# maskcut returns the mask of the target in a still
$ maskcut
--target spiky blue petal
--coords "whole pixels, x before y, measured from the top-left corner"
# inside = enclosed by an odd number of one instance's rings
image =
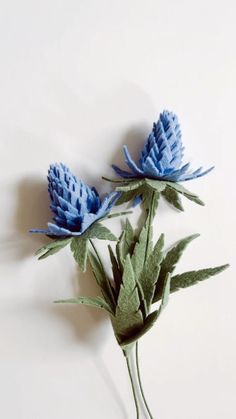
[[[57,237],[76,236],[82,235],[94,222],[108,214],[118,198],[120,194],[116,192],[110,194],[101,202],[98,192],[95,188],[91,188],[72,174],[68,168],[63,164],[63,163],[50,165],[48,172],[48,189],[51,202],[50,208],[54,214],[53,220],[56,224],[48,222],[48,229],[32,229],[31,232],[45,234]]]
[[[145,143],[138,162],[137,164],[132,158],[126,145],[123,148],[125,156],[125,162],[131,171],[129,172],[123,170],[116,166],[112,166],[115,172],[122,178],[149,178],[176,182],[185,181],[193,179],[204,175],[210,172],[214,168],[212,167],[204,171],[200,168],[194,171],[189,170],[190,163],[182,165],[183,154],[184,148],[182,144],[182,139],[180,127],[177,116],[173,113],[168,111],[163,111],[160,115],[159,120],[153,124],[153,129]]]

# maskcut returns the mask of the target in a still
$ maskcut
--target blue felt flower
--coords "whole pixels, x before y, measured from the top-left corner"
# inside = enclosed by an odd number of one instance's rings
[[[40,229],[32,229],[30,232],[47,234],[47,235],[60,237],[61,236],[81,236],[94,222],[108,214],[115,203],[119,196],[118,192],[113,192],[105,197],[102,203],[98,193],[94,187],[91,188],[72,174],[68,168],[63,163],[51,165],[48,171],[48,189],[51,201],[51,209],[54,214],[54,223],[48,223],[48,229],[44,230]]]
[[[180,127],[177,116],[171,112],[164,111],[160,115],[159,120],[153,124],[153,129],[145,143],[138,164],[135,163],[130,154],[126,145],[123,149],[125,157],[125,161],[131,171],[129,172],[125,171],[114,165],[112,167],[119,176],[123,178],[149,178],[175,182],[185,181],[202,176],[211,171],[213,167],[203,171],[201,167],[194,171],[189,171],[190,163],[182,165],[183,152],[184,148],[182,144]]]

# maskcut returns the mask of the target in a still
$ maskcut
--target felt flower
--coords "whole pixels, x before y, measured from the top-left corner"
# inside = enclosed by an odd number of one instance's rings
[[[48,189],[51,202],[50,208],[54,214],[54,223],[48,222],[48,229],[32,229],[31,232],[36,233],[41,233],[57,237],[81,236],[93,223],[100,219],[105,217],[110,211],[119,196],[118,192],[113,192],[105,197],[102,203],[97,190],[93,187],[91,188],[72,174],[70,170],[63,163],[50,165],[48,172]]]
[[[204,175],[211,171],[213,167],[203,171],[201,167],[194,171],[189,170],[190,168],[190,163],[182,165],[183,153],[184,148],[182,144],[181,133],[180,127],[177,116],[171,112],[167,111],[163,111],[160,115],[159,120],[153,124],[153,129],[145,143],[138,164],[132,159],[127,146],[123,148],[125,157],[125,161],[129,168],[130,172],[125,171],[114,165],[112,167],[119,176],[123,178],[148,178],[167,181],[178,182],[190,180]]]

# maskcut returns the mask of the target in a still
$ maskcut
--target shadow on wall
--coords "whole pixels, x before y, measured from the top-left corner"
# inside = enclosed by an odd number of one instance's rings
[[[99,326],[108,318],[107,313],[103,310],[77,304],[57,303],[50,306],[50,312],[54,315],[61,317],[63,321],[68,322],[71,327],[76,338],[77,339],[87,345],[99,344],[97,343],[98,336],[94,332],[100,328]],[[75,274],[71,279],[74,285],[74,290],[73,295],[61,295],[56,298],[59,299],[63,299],[76,298],[76,296],[96,296],[100,295],[100,291],[92,273],[89,267],[85,273],[81,273],[76,265]],[[103,340],[107,331],[107,327],[103,331],[99,330],[99,340]]]
[[[63,323],[68,324],[71,329],[76,342],[85,346],[91,351],[91,356],[94,361],[94,368],[98,370],[98,372],[104,381],[119,409],[121,417],[128,419],[128,416],[125,405],[115,381],[110,370],[112,367],[104,361],[99,351],[104,341],[106,341],[108,334],[112,333],[111,328],[107,327],[110,322],[107,313],[103,310],[75,304],[60,303],[48,304],[42,303],[38,305],[38,309],[48,312],[50,316],[55,316],[60,319]],[[87,270],[86,273],[81,274],[78,267],[72,280],[74,285],[74,290],[73,295],[62,295],[58,296],[58,299],[74,298],[78,295],[91,296],[96,296],[100,295],[100,291],[96,282],[90,269]],[[116,345],[115,340],[114,336],[114,345]]]
[[[141,123],[132,127],[124,133],[111,159],[111,163],[123,168],[125,171],[131,172],[130,168],[126,165],[124,156],[123,151],[123,145],[127,146],[131,155],[138,164],[139,158],[145,142],[147,138],[149,133],[151,132],[152,126],[148,127],[147,124]],[[115,177],[117,176],[114,171]]]
[[[15,216],[15,228],[17,236],[21,240],[18,250],[17,258],[21,259],[33,254],[37,249],[50,241],[50,239],[41,234],[37,234],[29,233],[29,230],[33,228],[47,228],[47,222],[52,219],[52,214],[50,210],[47,186],[47,182],[39,179],[25,178],[20,181],[17,187],[17,206]]]
[[[72,159],[75,155],[80,154],[81,163],[85,158],[79,146],[74,146],[75,142],[71,143],[72,147],[68,147],[68,142],[64,142],[64,138],[80,138],[81,130],[86,135],[84,141],[88,141],[90,137],[94,138],[93,124],[99,123],[106,136],[110,133],[106,131],[107,118],[116,113],[121,115],[121,127],[129,120],[140,120],[139,115],[145,115],[145,111],[149,113],[154,111],[149,96],[137,86],[130,82],[124,83],[114,94],[114,90],[104,97],[104,92],[88,106],[67,86],[63,86],[61,79],[54,85],[52,79],[51,103],[55,102],[55,109],[49,113],[46,107],[40,114],[40,118],[43,118],[43,125],[49,131],[52,126],[60,132],[60,136],[55,136],[51,143],[51,147],[59,147],[62,152],[65,148],[65,154],[68,159],[68,148]],[[39,247],[51,241],[46,236],[39,234],[30,234],[29,229],[34,228],[46,228],[48,221],[53,218],[49,206],[46,177],[45,172],[45,179],[41,180],[37,178],[28,177],[20,180],[16,187],[17,202],[15,216],[13,221],[14,235],[8,244],[12,249],[8,256],[17,260],[21,260],[32,255]],[[55,304],[44,302],[37,305],[40,310],[48,311],[50,315],[58,317],[71,328],[75,339],[95,351],[101,346],[101,342],[105,340],[108,333],[107,323],[108,315],[101,310],[97,310],[83,306],[68,304]],[[122,152],[122,145],[127,144],[133,157],[137,160],[151,127],[143,123],[134,125],[121,135],[119,140],[119,127],[115,137],[116,145],[109,160],[104,163],[104,175],[109,175],[106,171],[111,163],[126,168]],[[69,298],[79,294],[93,296],[101,294],[90,271],[80,276],[76,268],[76,275],[72,280],[75,285],[74,295],[62,295],[57,298]],[[108,386],[123,413],[123,417],[127,419],[127,415],[115,384],[105,363],[96,359],[96,365]],[[111,187],[97,177],[93,179],[86,161],[82,175],[85,182],[95,185],[100,191],[103,186],[107,190]],[[139,110],[136,114],[132,112],[134,103],[136,108],[138,103]],[[113,129],[112,124],[108,130]],[[103,106],[97,106],[101,102]]]

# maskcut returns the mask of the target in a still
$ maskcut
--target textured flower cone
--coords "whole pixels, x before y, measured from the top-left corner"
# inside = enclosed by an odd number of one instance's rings
[[[125,157],[125,161],[131,171],[131,172],[125,171],[114,165],[112,167],[119,176],[125,178],[148,178],[175,182],[186,181],[202,176],[206,174],[214,168],[212,167],[207,170],[203,171],[201,167],[194,171],[189,171],[190,163],[182,165],[183,153],[184,148],[182,144],[181,133],[180,126],[176,115],[168,111],[164,111],[157,122],[153,124],[153,129],[148,138],[141,153],[138,165],[132,158],[126,145],[123,149]]]
[[[47,234],[47,235],[60,237],[61,236],[81,236],[94,222],[108,214],[115,203],[118,195],[115,191],[109,195],[101,202],[99,195],[95,188],[91,188],[72,174],[66,166],[61,163],[57,164],[51,165],[48,172],[48,189],[51,202],[51,209],[54,214],[54,219],[55,224],[48,222],[48,229],[32,229],[30,232]]]

